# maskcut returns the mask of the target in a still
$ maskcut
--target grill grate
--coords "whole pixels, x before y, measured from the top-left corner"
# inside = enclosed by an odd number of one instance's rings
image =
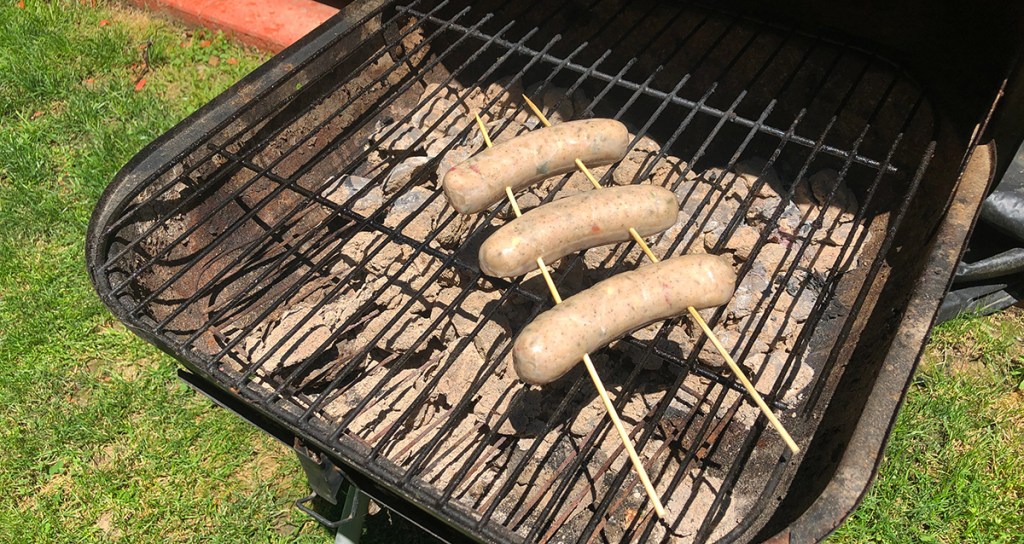
[[[299,65],[247,105],[128,196],[123,214],[103,231],[109,256],[99,269],[110,278],[110,294],[139,323],[223,384],[308,434],[357,467],[430,509],[462,524],[475,534],[497,539],[648,539],[692,530],[697,540],[740,535],[785,484],[789,458],[761,417],[748,427],[734,417],[747,404],[736,381],[697,359],[703,340],[682,355],[667,341],[680,320],[662,322],[651,340],[625,337],[604,367],[618,410],[658,392],[630,426],[637,449],[669,509],[668,528],[658,525],[620,447],[606,455],[600,445],[616,437],[604,420],[580,437],[569,430],[592,391],[580,372],[545,390],[514,384],[484,396],[511,350],[511,335],[499,339],[462,394],[425,418],[432,396],[487,326],[525,307],[516,330],[551,303],[527,280],[506,281],[483,277],[475,264],[475,248],[507,210],[486,211],[456,248],[437,243],[463,220],[448,207],[425,237],[411,234],[410,224],[445,197],[436,191],[397,224],[385,214],[414,186],[429,186],[442,158],[474,130],[460,113],[475,85],[501,80],[506,94],[515,84],[535,83],[537,94],[554,85],[593,96],[579,117],[608,116],[635,126],[632,147],[647,136],[661,143],[655,158],[632,179],[642,183],[668,153],[687,159],[670,186],[685,191],[688,178],[718,164],[730,171],[745,157],[765,156],[767,164],[803,181],[820,168],[833,167],[862,200],[850,235],[841,241],[839,263],[862,262],[854,272],[838,266],[815,280],[820,294],[765,399],[781,412],[798,443],[809,441],[821,401],[831,395],[829,378],[845,364],[842,348],[884,267],[884,257],[935,152],[936,115],[917,86],[885,61],[840,43],[708,10],[616,1],[504,3],[384,3],[336,39],[356,46],[327,48],[319,60],[337,67],[311,76]],[[367,212],[358,203],[415,152],[399,152],[384,162],[368,184],[340,203],[328,196],[335,179],[360,172],[377,149],[369,139],[382,118],[393,119],[383,137],[392,137],[423,106],[453,84],[465,89],[416,141],[438,131],[460,131],[409,183]],[[788,284],[822,251],[811,244],[792,244],[758,301],[732,353],[742,364],[758,342],[777,343],[785,330],[768,323]],[[317,316],[356,291],[360,302],[300,363],[270,374],[272,362],[288,358],[289,337],[306,332]],[[701,244],[712,211],[724,205],[725,191],[695,192],[691,186],[681,207],[692,214],[677,237],[660,246],[665,254],[690,253]],[[254,358],[245,357],[244,340],[262,325],[281,317],[308,285],[330,278],[318,302],[294,316],[291,331]],[[477,311],[468,301],[483,289],[496,293],[470,331],[435,360],[418,360],[415,349],[457,316]],[[406,351],[380,357],[384,343],[411,332],[396,328],[429,294],[455,276],[457,295],[433,311]],[[576,291],[579,276],[603,277],[638,265],[638,253],[630,241],[600,271],[586,270],[583,255],[563,259],[552,276],[561,290]],[[397,288],[410,294],[392,318],[354,354],[339,349]],[[541,425],[523,436],[501,433],[521,406],[546,403]],[[726,248],[752,205],[753,198],[741,202],[713,245],[712,253]],[[816,372],[805,398],[782,400],[800,365],[812,365]],[[361,258],[335,273],[357,235],[376,232]],[[693,505],[702,496],[690,485],[713,473],[720,482],[709,505]],[[402,407],[367,426],[360,419],[403,398]],[[556,198],[572,180],[566,174],[541,200]],[[767,227],[752,248],[755,255],[770,241]],[[785,209],[780,205],[767,223],[776,227]],[[512,128],[508,119],[492,130],[495,137]],[[381,261],[395,250],[406,256],[396,263]],[[659,373],[646,368],[654,359],[667,362]],[[751,258],[738,270],[741,279],[751,272]],[[504,97],[494,95],[483,108],[489,111]],[[721,309],[707,319],[712,326],[724,318]],[[470,413],[486,413],[487,417],[467,425]],[[825,198],[826,206],[837,197],[838,182]],[[792,200],[798,183],[792,183],[782,202]],[[367,280],[369,269],[380,270],[378,283]],[[680,398],[689,398],[689,411],[679,411]],[[812,282],[804,280],[790,305]],[[820,215],[814,230],[826,228]]]

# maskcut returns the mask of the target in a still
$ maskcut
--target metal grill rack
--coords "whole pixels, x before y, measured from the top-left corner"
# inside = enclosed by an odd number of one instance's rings
[[[508,312],[511,305],[529,304],[530,317],[550,306],[548,298],[525,282],[484,278],[475,263],[475,250],[507,205],[488,211],[458,248],[441,248],[435,238],[460,219],[449,207],[431,234],[421,239],[404,232],[415,216],[445,197],[438,191],[398,224],[386,224],[385,213],[411,187],[432,184],[428,167],[371,213],[358,213],[353,205],[374,186],[366,185],[341,204],[324,196],[331,179],[356,172],[374,150],[367,137],[380,119],[391,118],[391,133],[408,123],[425,83],[458,84],[467,90],[433,123],[433,130],[460,129],[466,139],[475,128],[456,113],[474,86],[483,82],[536,83],[536,93],[553,84],[593,96],[582,115],[622,119],[636,135],[631,146],[646,135],[686,162],[674,189],[692,172],[761,155],[795,182],[824,167],[835,168],[863,202],[854,222],[865,227],[842,244],[840,262],[859,254],[862,266],[847,274],[841,266],[819,279],[820,295],[775,384],[765,395],[799,443],[807,445],[848,357],[844,342],[858,332],[855,316],[874,303],[886,256],[936,150],[940,119],[915,83],[885,60],[842,43],[706,9],[602,0],[579,2],[416,2],[370,2],[361,17],[351,15],[335,30],[303,44],[332,69],[274,65],[266,83],[229,117],[208,121],[187,148],[179,149],[146,179],[132,180],[116,197],[122,203],[100,234],[105,258],[90,269],[106,301],[139,333],[362,473],[475,537],[499,540],[638,540],[656,535],[657,521],[648,507],[632,513],[638,483],[621,448],[594,473],[591,465],[599,443],[613,431],[605,420],[583,438],[568,434],[574,404],[591,393],[585,375],[574,373],[547,394],[521,384],[504,392],[514,405],[540,398],[551,403],[538,436],[548,436],[574,453],[559,457],[554,446],[538,456],[543,441],[498,434],[512,413],[496,411],[469,436],[455,436],[459,420],[482,399],[477,395],[512,347],[507,337],[442,415],[417,428],[414,420],[430,394],[485,323]],[[667,393],[629,430],[659,492],[669,499],[690,471],[716,470],[724,482],[696,533],[697,540],[746,534],[790,482],[796,462],[761,418],[748,429],[732,419],[744,401],[738,382],[696,359],[702,339],[686,358],[664,345],[677,320],[669,320],[650,342],[627,336],[636,364],[614,359],[616,407],[653,388]],[[280,313],[307,283],[330,276],[352,237],[368,230],[383,235],[294,326],[296,332],[340,294],[359,285],[387,247],[406,246],[409,257],[386,271],[386,280],[303,363],[271,377],[260,372],[275,348],[256,361],[237,357],[243,335]],[[461,310],[467,297],[484,286],[501,292],[473,330],[438,361],[425,364],[408,352],[394,356],[360,401],[339,417],[325,407],[368,375],[367,358],[376,345],[404,332],[390,328],[448,273],[462,278],[459,296],[430,316],[435,329]],[[359,352],[348,355],[330,380],[310,387],[303,380],[336,355],[337,345],[373,311],[374,301],[396,286],[413,294],[400,313]],[[401,387],[397,373],[417,365],[426,384],[403,411],[368,433],[353,431],[353,421]],[[571,292],[574,278],[587,272],[603,277],[635,266],[640,260],[630,242],[604,270],[585,271],[580,256],[563,259],[554,272],[555,284]],[[757,303],[764,317],[743,330],[734,355],[740,362],[766,333],[766,321],[782,292],[774,288]],[[690,374],[708,380],[690,414],[672,414],[669,407]],[[780,401],[799,364],[813,365],[816,379],[798,405]],[[690,253],[702,232],[701,213],[694,213],[669,253]],[[467,491],[487,463],[500,465],[500,476],[478,497]],[[444,486],[437,483],[437,462],[452,448],[461,452]],[[711,210],[722,202],[712,193],[683,200],[683,211]],[[724,249],[751,203],[745,201],[714,247]],[[373,177],[377,185],[412,151],[394,155]],[[769,272],[782,284],[798,273],[795,265]],[[655,357],[667,362],[662,372],[645,371],[642,362]],[[554,199],[569,179],[567,174],[543,200]],[[582,478],[592,483],[586,497],[573,487]],[[417,257],[431,263],[427,274],[412,267]],[[767,242],[767,228],[752,250],[756,254]],[[656,161],[633,178],[642,184]],[[737,525],[719,529],[729,511]],[[669,527],[686,512],[669,511]],[[413,344],[428,341],[429,328]]]

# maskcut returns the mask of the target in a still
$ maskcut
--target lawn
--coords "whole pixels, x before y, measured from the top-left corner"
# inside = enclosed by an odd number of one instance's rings
[[[86,5],[69,1],[3,0],[0,8],[0,160],[0,402],[5,408],[0,418],[0,538],[9,541],[208,541],[331,542],[331,536],[291,506],[291,500],[308,493],[300,468],[288,450],[187,389],[174,378],[175,363],[119,326],[94,295],[83,266],[84,234],[93,205],[115,172],[140,148],[262,62],[267,55],[236,45],[219,35],[191,31],[115,4]],[[1022,404],[1024,313],[1016,310],[1000,316],[958,321],[937,330],[898,423],[882,473],[865,503],[832,540],[839,542],[987,542],[1019,540],[1024,531],[1024,416]],[[381,512],[369,521],[367,540],[387,542],[406,529]]]

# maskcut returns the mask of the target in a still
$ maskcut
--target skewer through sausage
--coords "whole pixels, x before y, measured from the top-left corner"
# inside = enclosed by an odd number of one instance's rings
[[[511,277],[522,275],[536,268],[536,259],[541,256],[548,265],[573,252],[598,246],[626,241],[632,238],[628,228],[634,227],[642,237],[665,231],[675,223],[678,215],[678,203],[673,192],[662,187],[649,185],[630,185],[582,193],[557,200],[538,207],[511,221],[492,234],[482,245],[479,252],[479,264],[484,273],[492,276]]]
[[[527,383],[541,385],[554,381],[572,369],[583,357],[632,331],[651,323],[681,314],[689,307],[704,308],[725,304],[731,297],[735,288],[736,276],[731,264],[724,258],[716,255],[695,254],[675,257],[609,278],[579,293],[541,314],[523,329],[513,346],[513,363],[518,376]]]
[[[576,168],[574,160],[578,158],[589,166],[599,166],[617,162],[625,156],[629,140],[628,130],[622,123],[609,119],[588,119],[568,122],[532,131],[488,148],[450,169],[444,176],[442,187],[452,206],[460,213],[471,214],[483,211],[505,197],[505,187],[509,187],[515,192],[550,177],[570,172]]]

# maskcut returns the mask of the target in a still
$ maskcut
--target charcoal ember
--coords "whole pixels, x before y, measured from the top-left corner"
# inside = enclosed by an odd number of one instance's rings
[[[580,408],[571,422],[569,428],[569,432],[574,435],[582,437],[594,430],[602,421],[606,414],[605,408],[600,397],[595,396],[590,402]]]
[[[757,229],[746,225],[740,225],[726,241],[725,248],[734,252],[735,256],[744,262],[750,257],[752,252],[760,237],[760,234]]]
[[[819,291],[811,281],[811,276],[806,269],[799,268],[794,270],[785,287],[785,291],[791,296],[796,297],[804,290],[809,290],[815,293]]]
[[[432,341],[440,338],[440,333],[433,324],[433,319],[442,312],[439,308],[435,308],[432,315],[424,317],[418,313],[407,311],[402,304],[383,312],[372,320],[361,333],[361,337],[368,341],[379,334],[383,334],[377,346],[393,353],[401,354],[411,350],[415,354],[434,348]]]
[[[689,239],[684,236],[685,219],[679,218],[675,224],[667,229],[663,233],[656,234],[646,240],[652,251],[661,258],[666,258],[678,252],[683,252]],[[692,244],[691,252],[697,252],[692,250],[698,248],[701,253],[705,252],[703,244],[703,236],[700,236],[700,241],[696,244]]]
[[[716,327],[713,331],[722,345],[730,355],[735,358],[738,354],[744,339],[742,335],[737,331],[733,329],[723,329]],[[706,341],[702,347],[698,355],[699,360],[706,365],[712,367],[723,367],[727,364],[721,354],[711,341]]]
[[[757,225],[766,226],[770,225],[775,215],[783,201],[781,197],[771,195],[766,197],[759,196],[755,196],[752,200],[746,212],[746,218],[748,223]]]
[[[391,156],[368,140],[364,147],[366,157],[362,164],[356,167],[353,173],[362,177],[373,178],[382,173],[384,169],[390,165]]]
[[[514,372],[510,372],[506,365],[498,364],[492,372],[488,372],[489,361],[482,356],[469,338],[461,338],[449,344],[440,357],[437,371],[442,373],[435,389],[438,394],[444,395],[450,405],[454,405],[464,400],[478,398],[482,400],[473,410],[480,419],[486,419],[489,412],[493,410],[506,410],[512,401],[517,381]]]
[[[438,180],[443,180],[444,175],[453,167],[463,162],[475,154],[477,151],[476,149],[468,146],[459,146],[450,150],[443,155],[438,162],[438,166],[436,171]]]
[[[753,311],[755,305],[761,298],[761,293],[752,288],[749,282],[744,282],[736,289],[732,298],[727,305],[728,316],[732,319],[737,320],[747,316]]]
[[[664,362],[662,358],[654,352],[653,348],[658,348],[670,353],[679,350],[674,342],[666,337],[657,338],[658,332],[664,327],[661,321],[638,329],[629,334],[635,339],[649,344],[638,346],[628,342],[619,342],[615,347],[636,364],[646,370],[655,371],[661,369]]]
[[[463,93],[463,108],[468,112],[468,116],[471,120],[474,114],[481,114],[485,108],[488,100],[485,90],[479,87],[473,87],[469,89],[468,93]]]
[[[409,184],[414,182],[418,185],[423,185],[427,180],[426,172],[431,159],[423,156],[414,156],[407,159],[395,166],[387,176],[383,184],[383,194],[387,196],[395,193],[399,191]]]
[[[783,194],[784,189],[781,180],[773,167],[768,165],[766,160],[758,157],[746,159],[737,163],[734,168],[737,173],[744,177],[749,188],[754,192],[757,197],[769,199],[779,197]]]
[[[714,315],[718,312],[719,308],[715,307],[698,309],[698,313],[706,323],[710,323],[714,319]],[[689,322],[690,329],[698,338],[703,335],[702,330],[696,322]],[[688,320],[692,319],[692,318],[687,311],[686,318]]]
[[[327,183],[321,193],[323,197],[340,206],[348,206],[354,212],[364,216],[369,216],[380,208],[383,202],[383,192],[379,186],[371,185],[371,179],[362,177],[349,175],[343,175]]]
[[[802,217],[807,217],[812,211],[817,209],[818,205],[817,201],[814,196],[807,178],[804,177],[797,180],[793,189],[792,201],[798,208]]]
[[[426,156],[431,158],[445,155],[451,149],[465,145],[466,139],[460,132],[452,135],[444,134],[440,134],[434,135],[427,140],[426,151]]]
[[[665,505],[666,510],[670,512],[681,512],[680,519],[666,526],[674,537],[686,540],[691,540],[696,537],[715,503],[723,483],[719,478],[708,474],[706,470],[688,472],[681,479],[676,489]],[[724,528],[735,527],[732,521],[723,521],[717,525],[712,540],[718,540],[724,532],[722,524],[731,523]],[[731,517],[734,507],[730,507],[723,515]],[[733,502],[737,501],[740,497],[732,497]]]
[[[393,155],[424,150],[424,145],[423,141],[424,133],[417,126],[403,124],[398,126],[381,126],[374,137],[373,142],[376,148],[387,152],[388,154]]]
[[[410,311],[423,315],[430,315],[434,308],[446,304],[444,293],[446,272],[452,272],[452,268],[442,268],[443,262],[438,258],[425,253],[419,253],[412,260],[403,274],[395,283],[396,287],[413,299]]]
[[[459,130],[454,130],[447,133],[436,133],[427,143],[427,155],[431,157],[442,156],[449,152],[462,148],[457,154],[461,156],[469,150],[469,157],[485,148],[486,142],[475,121]],[[517,123],[513,122],[507,123],[500,121],[493,121],[485,124],[489,137],[493,143],[499,143],[513,138],[522,127]]]
[[[445,200],[445,206],[439,215],[434,220],[433,229],[436,233],[435,242],[441,247],[447,249],[457,249],[465,242],[469,233],[481,222],[486,219],[481,215],[468,215],[457,213]]]
[[[503,119],[515,116],[517,121],[525,121],[531,114],[522,101],[522,96],[525,91],[520,79],[513,80],[512,76],[508,76],[487,85],[484,89],[484,95],[488,102],[495,102],[492,106],[480,116],[486,119]],[[519,115],[515,113],[520,108]]]
[[[665,156],[655,164],[654,168],[648,178],[652,184],[662,186],[673,190],[681,202],[685,203],[686,199],[691,199],[695,189],[699,195],[694,201],[699,202],[707,193],[708,189],[705,184],[700,183],[700,176],[691,169],[686,161],[674,156]]]
[[[840,247],[825,245],[820,245],[810,250],[805,253],[804,258],[805,266],[821,279],[825,279],[831,276],[833,272],[840,273],[837,268],[840,263],[839,260],[842,250]]]
[[[841,223],[831,224],[829,227],[820,229],[813,238],[815,242],[828,244],[834,246],[842,246],[851,236],[855,231],[855,224],[851,222]]]
[[[797,323],[802,323],[807,320],[812,312],[817,300],[817,294],[808,289],[797,292],[797,297],[785,290],[781,291],[779,299],[776,306],[786,312]]]
[[[795,337],[799,332],[794,326],[796,322],[781,311],[765,311],[754,313],[740,320],[735,327],[746,336],[757,334],[755,341],[751,347],[750,353],[761,353],[769,351],[772,346],[779,344],[790,346],[795,342]]]
[[[376,387],[388,369],[378,364],[370,374],[357,381],[341,399],[350,408],[363,401],[372,394],[376,398],[353,419],[348,430],[362,436],[365,441],[374,435],[388,430],[404,414],[409,413],[404,429],[409,431],[408,420],[422,424],[429,416],[430,410],[421,413],[422,403],[413,411],[412,406],[416,398],[422,393],[424,397],[429,398],[436,392],[426,392],[424,383],[417,368],[402,368],[393,376],[389,387],[384,388]],[[348,415],[342,403],[333,403],[335,410],[341,410],[341,416]],[[396,429],[402,435],[402,429]]]
[[[424,132],[431,133],[437,132],[444,133],[459,132],[473,120],[469,110],[454,91],[446,87],[438,88],[437,84],[428,84],[416,108],[411,114],[410,119],[411,125]]]
[[[778,231],[780,236],[792,241],[797,237],[807,238],[811,230],[811,224],[805,223],[799,208],[792,202],[786,202],[784,209],[778,220]]]
[[[701,178],[717,190],[724,193],[727,199],[733,202],[737,208],[740,203],[746,199],[749,194],[750,188],[748,184],[751,180],[741,174],[721,168],[710,168],[704,172]]]
[[[661,394],[657,394],[645,395],[639,391],[631,393],[622,405],[619,414],[623,423],[627,429],[640,424],[646,417],[650,411],[651,405],[648,399],[656,399],[660,398]],[[650,441],[646,447],[650,447]]]
[[[769,274],[782,274],[789,268],[796,256],[797,251],[793,248],[777,243],[765,243],[757,254],[755,258],[757,262],[765,267]]]
[[[615,167],[612,173],[612,181],[618,185],[623,185],[644,182],[639,176],[644,171],[653,172],[655,160],[660,149],[659,145],[651,138],[645,135],[629,150],[624,158]],[[633,142],[635,135],[629,134],[629,141]]]
[[[586,111],[591,107],[592,101],[581,88],[577,88],[572,95],[574,114],[574,118],[579,119],[593,117],[593,111]]]
[[[552,177],[534,186],[529,190],[543,200],[549,197],[553,200],[595,190],[594,186],[586,175],[577,170],[565,175]],[[588,168],[599,181],[607,171],[607,166]]]
[[[393,275],[389,274],[384,276],[372,278],[367,287],[379,292],[375,298],[375,305],[378,309],[385,310],[392,310],[400,307],[406,304],[411,298],[412,293],[408,291],[407,286],[400,281],[390,277],[399,275],[396,270]]]
[[[652,341],[662,327],[662,322],[658,322],[640,328],[633,331],[629,334],[634,338],[646,342]]]
[[[254,329],[244,342],[248,358],[253,362],[264,360],[258,371],[264,375],[270,375],[303,362],[314,356],[317,351],[325,351],[331,347],[327,342],[339,328],[360,325],[358,318],[348,322],[358,312],[369,312],[372,289],[357,289],[353,287],[343,291],[329,302],[313,299],[304,300],[283,313],[279,319]]]
[[[384,276],[396,264],[404,263],[411,255],[413,250],[410,246],[389,240],[384,233],[373,231],[362,231],[351,237],[343,248],[342,259],[348,264],[355,267],[361,267],[374,276]]]
[[[587,270],[592,271],[604,271],[614,266],[616,261],[621,254],[622,245],[610,245],[600,246],[586,250],[583,256],[584,265]],[[594,277],[597,278],[603,278],[605,274],[601,274]],[[568,256],[563,259],[570,259],[574,256]]]
[[[709,188],[699,185],[700,176],[683,160],[675,157],[670,157],[658,163],[651,177],[653,183],[672,189],[683,200],[692,196],[695,189],[704,189],[696,191],[698,203],[707,193]]]
[[[667,352],[676,356],[680,359],[684,359],[688,357],[693,350],[695,343],[692,335],[687,326],[682,323],[678,320],[674,320],[670,326],[667,337],[668,342],[665,346]]]
[[[454,330],[456,337],[472,337],[473,342],[480,353],[487,355],[496,355],[500,347],[507,343],[511,337],[511,326],[499,306],[502,292],[497,291],[471,290],[453,311],[449,320],[449,326]]]
[[[488,135],[494,145],[511,140],[530,131],[530,129],[518,121],[512,120],[500,120],[487,124]],[[467,142],[481,149],[486,143],[483,139],[479,130],[473,132],[473,139]]]
[[[384,222],[385,226],[392,228],[396,228],[408,219],[407,223],[402,229],[403,234],[417,240],[424,240],[431,232],[434,220],[445,207],[444,196],[438,194],[433,190],[417,186],[411,188],[397,198],[395,200]]]
[[[550,401],[546,400],[543,391],[531,389],[518,379],[509,359],[507,364],[501,364],[496,372],[502,372],[494,384],[504,384],[505,390],[500,392],[481,405],[481,412],[486,410],[488,426],[496,427],[497,434],[505,436],[514,436],[518,439],[540,437],[544,436],[544,431],[547,425],[543,408]],[[545,445],[550,444],[549,440],[543,439]],[[501,421],[503,414],[508,415]]]

